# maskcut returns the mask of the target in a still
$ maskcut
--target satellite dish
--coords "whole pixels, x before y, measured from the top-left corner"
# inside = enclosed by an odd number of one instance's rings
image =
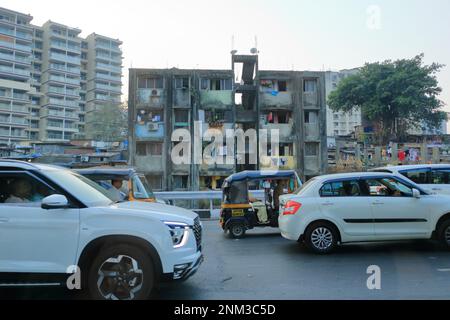
[[[258,49],[257,48],[253,48],[250,50],[251,54],[258,54]]]

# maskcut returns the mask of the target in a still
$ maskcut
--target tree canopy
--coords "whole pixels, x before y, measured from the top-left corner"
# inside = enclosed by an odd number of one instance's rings
[[[442,69],[443,65],[436,63],[429,65],[424,65],[423,61],[424,55],[422,54],[410,59],[405,59],[394,61],[389,60],[375,63],[368,63],[356,74],[343,79],[329,96],[328,104],[335,111],[350,112],[356,108],[360,108],[364,118],[377,124],[380,130],[380,140],[384,143],[391,139],[400,139],[405,136],[409,128],[426,126],[430,128],[438,128],[447,117],[446,113],[441,110],[445,104],[438,98],[442,90],[438,84],[436,74]]]
[[[128,126],[127,119],[127,104],[118,105],[116,104],[99,105],[92,115],[92,122],[90,123],[89,134],[94,139],[109,142],[122,141],[127,139],[127,130]]]

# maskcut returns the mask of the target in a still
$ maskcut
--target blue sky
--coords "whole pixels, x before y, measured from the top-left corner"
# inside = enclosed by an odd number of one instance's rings
[[[205,0],[174,1],[136,0],[121,1],[101,0],[80,0],[76,2],[47,0],[2,0],[1,6],[33,15],[35,24],[41,24],[48,19],[83,29],[83,36],[93,32],[121,38],[124,42],[124,69],[131,67],[230,68],[231,36],[235,36],[235,49],[247,53],[254,44],[257,35],[260,54],[260,65],[261,69],[335,70],[360,66],[366,62],[412,57],[423,52],[427,63],[436,62],[448,65],[439,75],[440,84],[444,90],[441,99],[450,105],[450,1],[446,0],[282,0],[229,0],[225,1]],[[367,23],[370,18],[367,10],[372,6],[379,8],[379,29],[369,28]]]

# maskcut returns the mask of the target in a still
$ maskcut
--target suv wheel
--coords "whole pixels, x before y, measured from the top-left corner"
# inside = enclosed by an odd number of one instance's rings
[[[438,238],[441,244],[447,248],[449,248],[450,250],[450,219],[446,220],[440,225],[438,232]]]
[[[240,239],[244,237],[246,232],[246,228],[244,224],[242,223],[233,223],[229,228],[231,237],[235,239]]]
[[[322,254],[326,254],[332,252],[336,248],[338,240],[338,233],[333,225],[324,222],[322,223],[317,223],[310,226],[305,234],[305,242],[309,249],[316,253]]]
[[[156,284],[156,276],[152,262],[147,254],[139,248],[125,244],[108,247],[100,252],[94,260],[90,267],[88,277],[88,289],[91,298],[98,300],[140,300],[149,298]]]

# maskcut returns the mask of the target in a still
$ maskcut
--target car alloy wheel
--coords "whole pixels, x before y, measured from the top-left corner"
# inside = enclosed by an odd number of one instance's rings
[[[104,299],[111,300],[133,300],[141,289],[144,281],[143,272],[139,265],[138,261],[129,256],[123,255],[120,255],[108,258],[107,260],[103,262],[98,270],[97,288]]]
[[[315,229],[314,229],[312,233],[311,234],[311,242],[315,248],[319,250],[324,251],[330,248],[333,244],[333,236],[332,231],[325,227],[319,227]]]
[[[448,226],[445,231],[445,240],[449,246],[450,244],[450,226]]]

